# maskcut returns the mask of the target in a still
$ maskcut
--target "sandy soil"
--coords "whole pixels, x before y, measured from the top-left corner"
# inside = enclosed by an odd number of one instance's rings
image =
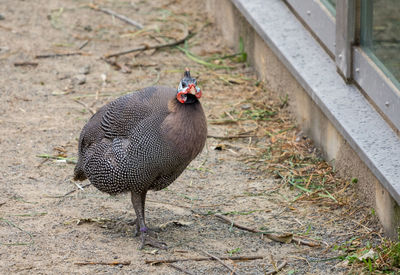
[[[280,274],[343,274],[349,272],[349,267],[338,260],[326,260],[343,254],[332,247],[338,244],[362,245],[366,238],[354,243],[355,237],[367,236],[372,243],[380,229],[375,220],[354,197],[354,186],[339,177],[330,180],[346,185],[331,186],[337,201],[324,197],[310,199],[272,171],[266,153],[270,145],[279,143],[283,134],[311,160],[318,158],[311,142],[294,127],[276,129],[273,136],[265,130],[272,125],[283,127],[294,124],[282,99],[263,88],[250,68],[229,58],[210,62],[215,65],[233,66],[230,70],[205,67],[175,48],[139,52],[119,57],[115,66],[101,59],[104,55],[144,45],[154,45],[184,37],[189,28],[196,33],[186,46],[202,58],[235,53],[226,47],[214,25],[207,20],[203,7],[194,0],[170,1],[95,1],[96,5],[108,8],[132,18],[146,27],[141,31],[119,20],[89,7],[90,1],[66,0],[51,0],[19,1],[3,0],[0,11],[4,19],[0,21],[0,172],[0,273],[45,274],[179,274],[177,270],[165,264],[149,265],[144,260],[205,256],[204,251],[220,256],[243,256],[262,255],[263,259],[251,261],[224,261],[240,274],[261,274],[286,261]],[[77,141],[81,129],[93,111],[122,94],[156,84],[176,87],[186,65],[198,77],[204,92],[202,102],[209,121],[209,137],[206,149],[190,166],[179,179],[165,190],[149,193],[146,208],[148,225],[160,228],[158,238],[166,242],[170,248],[166,252],[148,247],[138,251],[139,240],[133,236],[133,210],[128,195],[112,197],[91,187],[79,191],[72,181],[73,165],[69,161],[39,158],[44,154],[73,160],[77,155]],[[291,232],[302,238],[320,243],[318,247],[273,241],[264,236],[235,228],[216,218],[215,213],[223,214],[228,218],[246,226],[276,233]],[[229,269],[214,261],[185,261],[175,265],[195,274],[229,274]],[[38,54],[77,53],[81,55],[46,58],[35,58]],[[245,138],[223,139],[219,138],[240,133],[255,135]],[[264,121],[260,115],[273,108],[273,119]],[[281,161],[286,163],[291,156],[283,151]],[[250,114],[254,115],[240,121],[241,114]],[[19,66],[20,62],[33,62],[37,64]],[[77,190],[66,197],[59,197],[72,190]],[[84,262],[97,263],[92,265],[77,265]],[[101,265],[115,262],[120,265]]]

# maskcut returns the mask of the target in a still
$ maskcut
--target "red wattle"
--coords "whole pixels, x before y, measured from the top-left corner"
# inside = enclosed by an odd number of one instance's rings
[[[202,91],[200,90],[198,92],[197,91],[195,95],[197,98],[201,98],[202,94]]]
[[[182,98],[183,93],[184,94],[187,94],[187,91],[182,91],[178,92],[178,93],[176,97],[177,99],[180,103],[185,103],[186,100]]]

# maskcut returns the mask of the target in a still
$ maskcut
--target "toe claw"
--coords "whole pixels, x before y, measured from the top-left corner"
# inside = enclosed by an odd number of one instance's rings
[[[143,232],[142,230],[141,235],[141,244],[139,248],[139,249],[143,249],[145,245],[148,245],[157,248],[165,250],[168,248],[166,244],[166,243],[159,241],[155,237],[150,236],[149,232]]]

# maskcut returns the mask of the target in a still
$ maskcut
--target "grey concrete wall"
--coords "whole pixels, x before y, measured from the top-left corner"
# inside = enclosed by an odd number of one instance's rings
[[[284,65],[236,8],[229,0],[207,0],[206,5],[210,18],[220,29],[227,43],[233,48],[237,49],[240,37],[243,38],[245,50],[248,54],[248,60],[257,72],[260,79],[264,81],[269,89],[278,93],[282,96],[288,95],[292,115],[305,133],[312,138],[316,146],[320,148],[326,160],[333,163],[341,176],[349,179],[354,178],[358,179],[357,187],[359,191],[359,198],[366,202],[368,207],[374,207],[388,237],[397,238],[397,230],[400,224],[400,209],[396,203],[365,164],[358,156],[338,131]]]

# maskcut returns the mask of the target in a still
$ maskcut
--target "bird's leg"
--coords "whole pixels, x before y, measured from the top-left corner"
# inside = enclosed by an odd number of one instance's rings
[[[166,244],[158,241],[154,238],[151,238],[151,235],[153,235],[150,230],[146,227],[145,222],[145,213],[144,208],[145,204],[146,192],[141,193],[143,194],[138,194],[132,191],[131,194],[131,200],[137,217],[136,218],[136,236],[140,231],[141,243],[140,249],[142,249],[146,244],[155,247],[162,249],[167,249]]]
[[[140,228],[137,218],[134,218],[136,219],[132,222],[133,223],[129,222],[129,225],[136,225],[136,228],[134,234],[135,237],[138,236],[139,232],[140,232]]]
[[[144,221],[145,217],[145,205],[146,191],[144,194],[140,195],[141,207],[140,207],[143,218]],[[134,223],[136,226],[135,232],[134,235],[135,237],[139,235],[140,231],[140,225],[138,219],[138,215],[132,223],[131,222],[132,226]],[[135,204],[139,202],[138,196],[133,194],[131,194],[131,199],[135,210]],[[156,237],[156,234],[152,231],[158,231],[148,228],[147,233],[153,237]],[[135,203],[134,201],[135,199]]]

